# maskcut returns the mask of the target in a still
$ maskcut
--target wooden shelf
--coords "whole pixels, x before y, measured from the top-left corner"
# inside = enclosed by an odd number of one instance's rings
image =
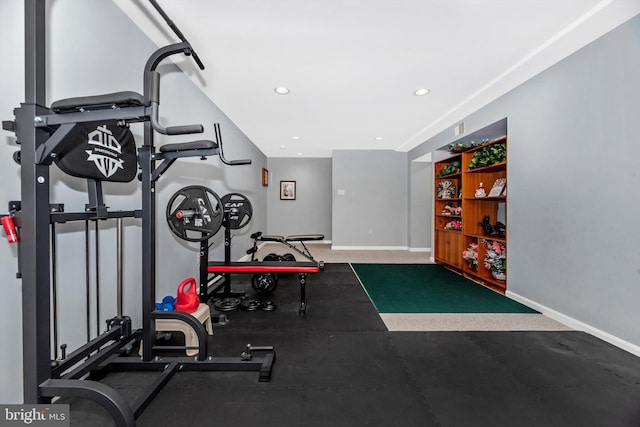
[[[476,189],[482,184],[488,195],[496,179],[507,179],[507,161],[485,167],[467,170],[470,161],[476,151],[493,144],[507,143],[507,137],[502,137],[495,140],[434,163],[434,211],[435,215],[434,232],[434,258],[436,262],[484,286],[502,293],[506,292],[507,282],[494,279],[490,271],[483,266],[487,251],[483,244],[483,240],[492,240],[506,245],[507,237],[486,236],[482,226],[484,216],[488,216],[491,225],[499,221],[506,225],[506,209],[507,195],[475,197]],[[438,184],[447,179],[455,183],[457,192],[463,197],[446,199],[437,197]],[[463,252],[473,243],[478,244],[478,269],[472,268],[462,256]],[[462,172],[442,176],[438,176],[439,171],[451,164],[452,161],[460,161]],[[442,215],[442,209],[448,204],[462,209],[461,215]],[[462,231],[443,229],[444,225],[451,220],[458,220],[462,222]]]
[[[487,173],[499,171],[506,170],[506,166],[507,164],[508,163],[504,162],[503,163],[499,163],[492,165],[486,167],[473,169],[471,170],[467,170],[465,173],[473,174],[478,173]]]
[[[501,242],[506,243],[507,240],[506,237],[489,236],[478,234],[466,234],[465,232],[465,236],[475,239],[477,239],[492,240]]]
[[[464,200],[474,200],[479,201],[484,200],[501,201],[506,202],[507,197],[505,196],[488,196],[484,197],[465,197]]]
[[[461,172],[459,172],[455,173],[446,175],[437,176],[436,179],[453,179],[458,178],[458,180],[461,176]]]

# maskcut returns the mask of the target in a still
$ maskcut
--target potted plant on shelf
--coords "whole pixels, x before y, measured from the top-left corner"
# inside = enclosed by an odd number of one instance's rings
[[[506,143],[502,142],[482,147],[475,151],[470,161],[469,160],[468,170],[486,167],[496,164],[506,162]]]
[[[462,221],[458,220],[454,220],[445,224],[444,228],[448,230],[462,231]]]
[[[453,160],[449,163],[448,163],[439,171],[438,176],[444,176],[457,173],[461,171],[461,165],[459,160]]]
[[[506,280],[506,244],[501,242],[483,239],[482,242],[485,248],[486,252],[484,260],[484,267],[490,271],[494,279],[504,281]]]
[[[470,268],[477,271],[478,263],[478,243],[472,242],[462,253],[463,258],[468,262]]]
[[[460,153],[468,150],[477,146],[482,145],[488,142],[488,139],[484,139],[478,142],[472,141],[464,143],[460,142],[456,143],[452,143],[447,146],[447,150],[451,153]]]

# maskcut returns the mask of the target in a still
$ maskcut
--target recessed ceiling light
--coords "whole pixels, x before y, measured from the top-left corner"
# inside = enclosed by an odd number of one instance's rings
[[[288,94],[289,93],[289,89],[285,87],[276,87],[274,90],[277,94],[284,95]]]
[[[415,96],[422,96],[427,95],[430,91],[431,90],[424,88],[420,88],[422,89],[417,89],[414,93]]]
[[[280,148],[282,150],[286,149],[286,146],[285,145],[281,145]]]
[[[297,140],[301,139],[300,138],[299,136],[293,136],[292,139]]]
[[[379,137],[375,137],[375,140],[383,140],[383,137],[377,136]]]
[[[300,152],[297,153],[298,156],[302,156],[304,154]]]

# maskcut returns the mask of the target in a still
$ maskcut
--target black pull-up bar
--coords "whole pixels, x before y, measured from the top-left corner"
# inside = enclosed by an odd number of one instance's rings
[[[189,52],[200,69],[203,70],[206,68],[195,51],[184,35],[159,5],[156,0],[148,0],[151,4],[161,16],[167,24],[174,32],[179,39],[184,42],[189,43],[190,47]]]

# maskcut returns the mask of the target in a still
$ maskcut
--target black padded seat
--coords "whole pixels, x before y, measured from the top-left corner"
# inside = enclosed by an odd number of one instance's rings
[[[101,95],[81,97],[69,98],[57,101],[52,103],[50,108],[54,113],[61,114],[83,111],[88,111],[117,108],[148,106],[149,102],[145,97],[138,93],[131,91],[124,91]]]
[[[284,236],[274,235],[262,235],[260,236],[259,236],[258,240],[263,241],[280,242],[285,241],[285,240]]]
[[[306,241],[310,241],[323,240],[325,236],[321,234],[310,234],[308,235],[293,235],[285,237],[277,235],[263,235],[257,236],[258,240],[265,241],[277,242],[292,241],[299,241],[301,242]]]
[[[218,144],[216,142],[209,140],[199,140],[195,141],[181,143],[167,144],[160,147],[159,151],[164,153],[171,152],[176,152],[192,150],[198,150],[213,149],[218,148]]]
[[[286,240],[291,241],[310,241],[323,240],[325,236],[321,234],[310,234],[308,235],[293,235],[287,236]]]

